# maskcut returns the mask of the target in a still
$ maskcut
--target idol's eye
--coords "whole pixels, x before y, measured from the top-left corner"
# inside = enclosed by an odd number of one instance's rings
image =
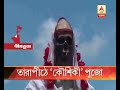
[[[72,38],[68,36],[67,38],[66,36],[66,41],[68,45],[71,45],[72,43]]]
[[[63,37],[59,37],[57,41],[58,41],[59,44],[64,44],[65,40],[65,37],[61,36]]]

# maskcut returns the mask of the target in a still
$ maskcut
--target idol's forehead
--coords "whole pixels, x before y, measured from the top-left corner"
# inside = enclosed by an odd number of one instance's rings
[[[71,30],[64,29],[62,30],[55,31],[54,36],[54,37],[58,38],[62,36],[69,36],[73,38],[73,31]]]
[[[57,23],[56,28],[56,30],[61,30],[65,29],[72,30],[71,26],[68,21],[64,18],[60,18]]]
[[[59,19],[55,28],[54,37],[58,37],[59,36],[60,38],[61,34],[63,36],[68,36],[73,37],[73,31],[70,24],[66,19],[62,17],[62,18]]]
[[[62,34],[58,35],[58,38],[63,37],[71,37],[72,39],[72,35],[70,34]]]

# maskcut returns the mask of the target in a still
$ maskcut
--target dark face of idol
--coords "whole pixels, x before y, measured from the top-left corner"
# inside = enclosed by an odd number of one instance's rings
[[[55,56],[54,61],[54,65],[57,66],[63,66],[61,65],[66,66],[72,66],[73,62],[73,39],[72,35],[66,33],[62,34],[58,35],[58,36],[54,41],[55,48],[54,49],[54,56],[55,54],[54,58]]]
[[[73,66],[73,62],[74,50],[74,45],[73,36],[73,32],[71,27],[69,23],[68,21],[67,23],[67,20],[63,18],[60,18],[58,21],[57,25],[55,29],[54,38],[54,66]],[[55,80],[55,83],[56,87],[59,87],[57,88],[62,87],[63,89],[64,90],[70,90],[72,88],[73,90],[77,90],[75,89],[74,88],[74,81],[72,80],[68,81],[70,80],[62,80],[58,81],[60,80]]]

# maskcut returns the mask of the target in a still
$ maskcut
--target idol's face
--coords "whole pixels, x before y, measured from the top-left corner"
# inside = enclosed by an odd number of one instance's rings
[[[67,65],[68,63],[68,67],[70,65],[72,65],[73,61],[72,63],[73,57],[73,40],[71,35],[69,34],[63,34],[59,35],[57,39],[55,41],[54,46],[55,44],[54,53],[56,57],[56,65],[60,65],[61,62],[61,65]]]
[[[71,53],[73,48],[73,40],[71,35],[66,33],[67,34],[62,34],[58,35],[58,38],[56,40],[55,46],[58,51],[59,55],[64,58],[70,57],[68,56],[72,54]]]
[[[73,62],[73,45],[74,47],[73,40],[73,33],[71,28],[69,24],[66,20],[63,19],[59,21],[57,27],[56,26],[56,31],[54,39],[54,54],[55,58],[54,63],[56,65],[68,65],[69,66],[70,65],[71,66]]]

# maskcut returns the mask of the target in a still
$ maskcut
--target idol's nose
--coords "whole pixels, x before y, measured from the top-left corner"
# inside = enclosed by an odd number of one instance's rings
[[[68,45],[66,41],[65,41],[64,46],[64,48],[67,52]]]
[[[71,30],[72,29],[68,21],[63,17],[61,17],[58,21],[56,28],[56,30],[61,29],[70,29]]]

